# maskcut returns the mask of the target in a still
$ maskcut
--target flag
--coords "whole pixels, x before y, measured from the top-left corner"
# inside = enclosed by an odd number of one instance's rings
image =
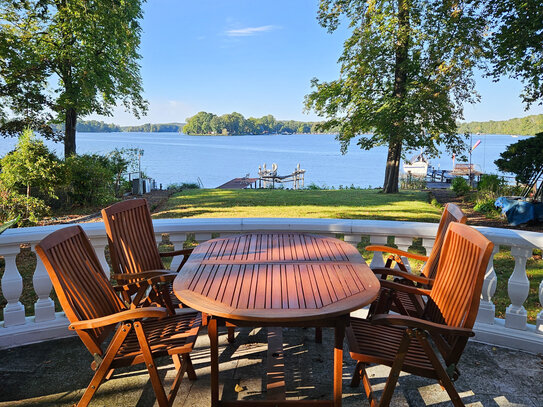
[[[455,163],[455,153],[453,153],[452,158],[453,169],[454,169]]]
[[[472,152],[481,142],[481,140],[478,140],[473,146],[471,150]]]

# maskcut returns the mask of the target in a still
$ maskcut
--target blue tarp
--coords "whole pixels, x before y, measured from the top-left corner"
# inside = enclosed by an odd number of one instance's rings
[[[502,209],[502,214],[506,215],[509,224],[515,226],[532,221],[543,222],[543,203],[533,203],[517,199],[513,199],[505,197],[501,197],[496,200],[495,206]]]

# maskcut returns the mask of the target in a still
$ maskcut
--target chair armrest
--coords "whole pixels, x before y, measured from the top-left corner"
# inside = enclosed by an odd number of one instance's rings
[[[372,271],[376,274],[391,275],[405,279],[422,284],[427,285],[432,285],[434,280],[426,277],[420,276],[410,273],[399,270],[388,268],[384,268],[373,268]]]
[[[423,289],[391,281],[385,280],[379,280],[382,288],[391,289],[397,291],[402,291],[411,294],[419,295],[424,296],[429,296],[432,290],[427,289]]]
[[[112,274],[111,277],[112,278],[119,282],[129,281],[133,282],[135,279],[136,281],[145,280],[158,276],[161,276],[170,274],[175,277],[176,274],[166,270],[149,270],[144,272],[134,273],[130,273]]]
[[[160,252],[160,257],[171,257],[179,255],[182,255],[187,256],[191,254],[194,249],[192,248],[188,249],[183,249],[174,251],[164,252]]]
[[[69,330],[93,329],[110,325],[116,324],[119,322],[145,318],[162,318],[168,316],[166,308],[158,307],[145,307],[143,308],[135,308],[123,311],[102,317],[81,321],[74,322],[69,325]]]
[[[435,334],[448,335],[465,336],[470,337],[474,336],[474,332],[470,329],[458,327],[453,327],[405,315],[387,314],[376,314],[371,320],[371,324],[382,325],[387,325],[427,330],[430,333]]]
[[[392,247],[379,245],[370,245],[365,248],[365,250],[370,251],[378,251],[383,252],[390,253],[422,261],[427,261],[429,256],[421,255],[397,249]]]

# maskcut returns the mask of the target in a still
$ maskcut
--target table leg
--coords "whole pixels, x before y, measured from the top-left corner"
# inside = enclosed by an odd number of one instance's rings
[[[219,403],[219,378],[218,355],[218,339],[217,318],[211,318],[208,322],[208,334],[210,341],[210,351],[211,355],[210,359],[211,375],[211,407],[218,407]]]
[[[333,397],[334,407],[341,407],[342,401],[342,388],[343,354],[343,347],[345,332],[345,325],[342,323],[338,323],[335,327],[334,363],[334,372]]]

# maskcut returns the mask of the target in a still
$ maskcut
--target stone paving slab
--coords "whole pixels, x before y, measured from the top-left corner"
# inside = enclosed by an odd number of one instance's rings
[[[69,338],[0,351],[0,406],[69,406],[78,401],[92,376],[89,366],[92,358],[78,338]],[[483,407],[543,407],[543,360],[541,356],[470,342],[459,365],[462,374],[456,385],[466,406]],[[287,399],[327,399],[331,397],[333,329],[324,329],[322,345],[314,343],[314,329],[283,328]],[[252,400],[265,398],[266,380],[266,329],[236,329],[236,343],[227,344],[225,333],[220,338],[220,396],[227,400],[243,399]],[[119,369],[112,379],[101,385],[90,406],[156,406],[154,394],[146,371],[140,364],[129,369]],[[191,356],[198,376],[196,381],[184,380],[174,403],[176,407],[208,406],[210,402],[210,391],[208,338],[203,329]],[[434,381],[402,373],[391,406],[428,406],[439,407],[451,405],[446,392]],[[343,382],[343,406],[369,406],[362,387],[351,388],[349,384],[354,365],[345,346]],[[374,366],[369,370],[375,389],[382,389],[388,374],[388,367]],[[170,359],[162,358],[159,362],[161,376],[168,386],[172,383],[175,373]]]

